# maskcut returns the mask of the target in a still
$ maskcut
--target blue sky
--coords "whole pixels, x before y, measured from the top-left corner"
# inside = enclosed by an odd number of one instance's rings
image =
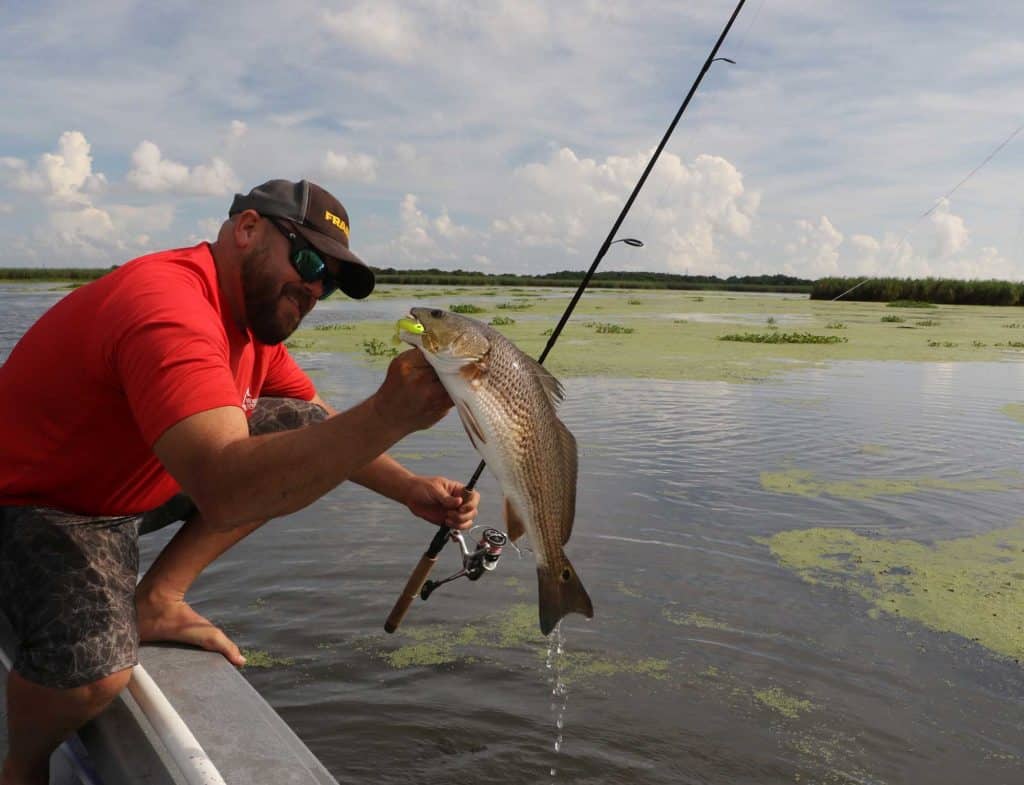
[[[0,266],[110,266],[144,253],[213,238],[234,193],[275,177],[318,181],[345,202],[352,220],[352,248],[380,267],[477,269],[492,272],[544,272],[588,266],[733,8],[733,0],[512,1],[233,2],[14,2],[4,4],[0,59]],[[639,269],[696,274],[895,275],[1024,279],[1024,131],[951,197],[938,201],[1024,122],[1024,4],[1002,2],[830,2],[819,0],[749,0],[721,53],[738,64],[715,63],[619,235],[644,239],[642,250],[617,244],[605,261],[605,269]]]

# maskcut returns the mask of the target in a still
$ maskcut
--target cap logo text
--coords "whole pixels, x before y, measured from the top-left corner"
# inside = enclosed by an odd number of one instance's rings
[[[338,228],[344,233],[347,239],[349,235],[349,226],[343,219],[329,211],[325,211],[325,219],[336,226]]]

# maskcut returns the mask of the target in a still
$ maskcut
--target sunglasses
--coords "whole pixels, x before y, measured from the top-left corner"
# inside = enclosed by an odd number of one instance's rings
[[[307,283],[322,282],[322,293],[318,299],[323,300],[339,289],[338,281],[334,278],[320,254],[294,232],[274,219],[266,218],[288,241],[290,245],[290,261],[302,280]]]

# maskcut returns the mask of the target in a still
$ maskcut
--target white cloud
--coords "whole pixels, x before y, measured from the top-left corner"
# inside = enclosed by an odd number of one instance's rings
[[[91,146],[80,131],[66,131],[59,137],[57,152],[42,154],[35,167],[31,168],[25,161],[10,157],[0,158],[0,165],[8,171],[13,186],[19,190],[44,194],[49,199],[58,203],[70,203],[87,204],[89,200],[87,194],[100,191],[107,181],[103,174],[92,172]]]
[[[324,11],[322,17],[327,29],[353,49],[384,59],[401,62],[410,62],[420,53],[421,43],[417,21],[412,14],[395,4],[386,2],[361,3],[340,12]]]
[[[158,146],[147,140],[140,143],[132,154],[133,167],[126,176],[127,180],[143,192],[173,192],[192,195],[209,195],[214,196],[231,194],[240,188],[240,183],[229,164],[219,157],[213,157],[209,163],[196,166],[190,170],[188,166],[164,158]]]
[[[664,153],[653,172],[642,198],[637,200],[630,215],[629,233],[636,233],[648,246],[644,254],[646,268],[685,272],[729,272],[730,266],[722,260],[721,240],[749,237],[760,202],[760,195],[746,191],[741,173],[732,163],[718,156],[698,155],[690,166],[673,153]],[[494,219],[491,226],[495,234],[506,235],[511,244],[529,248],[552,248],[572,257],[595,250],[603,240],[652,154],[646,151],[629,156],[610,156],[602,161],[577,156],[573,150],[562,147],[545,162],[527,164],[515,172],[519,187],[514,200],[536,206]]]
[[[795,235],[785,247],[786,259],[783,269],[785,273],[807,278],[816,278],[840,274],[838,263],[840,246],[843,242],[843,236],[826,216],[820,216],[817,222],[802,220],[797,221]]]
[[[943,199],[936,208],[929,216],[930,223],[934,233],[933,256],[940,258],[947,257],[960,251],[968,245],[969,234],[963,218],[950,212],[949,200]]]
[[[377,164],[376,160],[370,156],[363,154],[355,154],[349,155],[336,153],[328,149],[324,163],[324,168],[327,174],[344,180],[365,183],[374,183],[377,178],[376,168]]]

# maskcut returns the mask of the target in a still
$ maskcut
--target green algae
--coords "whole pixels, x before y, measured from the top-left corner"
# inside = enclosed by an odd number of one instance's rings
[[[691,626],[703,629],[709,629],[728,630],[732,629],[725,623],[711,618],[697,612],[679,613],[672,609],[664,609],[663,614],[668,621],[674,624],[682,626]]]
[[[821,479],[811,470],[791,469],[780,472],[762,472],[760,478],[762,489],[772,492],[809,497],[829,496],[852,499],[865,499],[883,496],[904,495],[928,491],[983,492],[1003,492],[1024,489],[1024,478],[1017,474],[1007,476],[1003,479],[982,477],[954,480],[926,477],[893,479],[885,478],[866,478],[830,481]]]
[[[265,650],[242,649],[241,652],[246,661],[243,667],[245,668],[268,669],[278,667],[288,667],[294,665],[294,658],[283,658],[275,657]]]
[[[538,631],[536,606],[528,603],[518,603],[481,622],[469,624],[456,629],[444,624],[413,627],[399,634],[404,644],[392,650],[385,650],[373,641],[364,642],[361,648],[396,669],[450,665],[495,657],[496,653],[516,649],[526,650],[534,667],[543,667],[548,651],[548,640]],[[671,664],[668,660],[652,658],[635,659],[626,656],[610,657],[587,652],[569,652],[564,654],[560,667],[561,679],[567,684],[591,683],[599,680],[626,675],[664,681],[671,677]]]
[[[891,540],[869,537],[847,530],[819,528],[778,533],[765,541],[780,564],[807,582],[857,594],[870,603],[876,614],[908,618],[936,631],[952,633],[971,640],[1000,655],[1018,660],[1024,655],[1024,543],[1024,521],[1014,526],[972,537],[941,541],[931,545],[908,540]]]
[[[733,297],[710,291],[698,299],[681,292],[643,290],[640,304],[635,290],[593,290],[580,300],[559,344],[545,363],[556,375],[752,382],[838,360],[893,360],[913,362],[996,361],[1021,354],[1005,340],[1005,308],[982,306],[940,306],[935,313],[937,324],[922,330],[880,323],[886,304],[812,301],[804,297],[780,298],[774,295],[750,294]],[[352,354],[368,365],[382,368],[388,358],[362,356],[364,341],[391,339],[395,320],[404,314],[397,312],[387,320],[356,323],[355,330],[299,330],[288,344],[308,351],[336,351]],[[569,289],[552,289],[533,301],[533,306],[512,324],[499,328],[527,353],[537,357],[546,343],[546,333],[558,320],[574,292]],[[721,342],[720,337],[765,322],[768,317],[782,319],[799,331],[825,330],[829,324],[843,323],[846,344],[762,344]],[[397,286],[387,290],[387,297],[424,298],[423,306],[448,307],[443,298],[452,293]],[[473,293],[481,307],[495,308],[510,301],[513,288]],[[600,315],[599,322],[614,322],[633,332],[601,335],[584,326]]]
[[[1012,419],[1024,423],[1024,404],[1016,403],[1010,403],[1001,407],[1000,411]]]
[[[798,698],[789,694],[777,686],[765,689],[753,691],[753,695],[756,700],[770,709],[790,719],[795,719],[803,713],[811,711],[814,707],[810,701]]]

